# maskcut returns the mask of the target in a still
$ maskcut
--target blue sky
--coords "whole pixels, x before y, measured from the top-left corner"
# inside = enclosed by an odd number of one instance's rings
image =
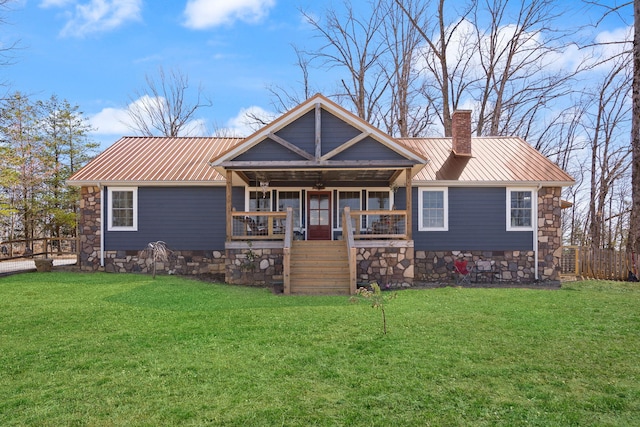
[[[292,44],[309,49],[318,43],[309,25],[303,21],[299,8],[318,14],[329,3],[306,0],[191,0],[169,1],[117,0],[18,0],[6,13],[0,42],[9,43],[18,39],[22,48],[15,52],[15,63],[2,71],[11,91],[17,90],[32,95],[37,99],[45,99],[54,94],[79,106],[96,130],[92,136],[104,145],[113,142],[123,135],[132,133],[121,121],[126,118],[127,104],[136,91],[145,87],[145,74],[154,75],[160,66],[169,69],[177,67],[188,75],[191,85],[202,84],[205,93],[211,97],[214,105],[201,113],[210,134],[214,129],[229,128],[243,134],[249,133],[238,120],[247,109],[273,110],[267,85],[295,86],[300,77]],[[335,84],[325,73],[315,73],[314,87],[332,88]],[[571,4],[581,5],[580,1],[566,1],[567,8],[572,11]],[[618,31],[613,24],[597,30]],[[579,12],[568,20],[584,19],[583,13]],[[573,11],[584,9],[576,6]]]
[[[270,111],[270,99],[266,86],[272,84],[286,85],[299,78],[291,45],[311,37],[310,29],[303,21],[297,9],[307,7],[304,1],[246,0],[144,2],[140,0],[43,0],[20,2],[5,14],[8,24],[3,27],[5,43],[19,38],[21,49],[15,52],[15,63],[3,70],[11,90],[18,90],[43,100],[54,93],[78,106],[98,129],[94,137],[101,141],[114,141],[124,134],[132,134],[117,120],[136,90],[145,88],[145,74],[155,75],[160,65],[167,70],[178,66],[188,77],[192,86],[202,84],[204,91],[213,100],[213,106],[203,112],[209,129],[239,126],[234,119],[246,109],[257,106]]]

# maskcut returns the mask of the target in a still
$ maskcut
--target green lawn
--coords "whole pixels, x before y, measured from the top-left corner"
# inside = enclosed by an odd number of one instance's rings
[[[0,278],[0,425],[88,426],[134,425],[327,426],[447,426],[470,425],[608,426],[640,425],[640,285],[609,282],[580,282],[563,286],[561,290],[443,288],[403,291],[386,306],[389,334],[382,336],[380,312],[365,304],[350,304],[347,297],[288,297],[272,295],[269,290],[208,284],[176,277],[109,274],[33,273]]]

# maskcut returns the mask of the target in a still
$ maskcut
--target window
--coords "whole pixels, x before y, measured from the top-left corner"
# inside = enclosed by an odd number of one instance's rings
[[[338,191],[338,201],[337,205],[338,213],[338,227],[342,229],[342,218],[343,212],[345,207],[349,207],[351,211],[361,210],[361,191]],[[354,227],[356,226],[355,219],[356,218],[352,218],[352,222]]]
[[[419,190],[418,198],[419,212],[418,218],[419,222],[418,227],[420,231],[448,231],[448,188],[426,188]]]
[[[260,191],[249,191],[249,212],[271,211],[271,192],[269,191],[264,192]]]
[[[369,191],[367,195],[367,210],[390,210],[390,191]],[[369,227],[381,220],[380,215],[367,215],[367,223]]]
[[[293,213],[293,227],[300,227],[300,209],[301,205],[300,200],[301,200],[299,191],[278,191],[278,211],[286,212],[287,208],[291,206]]]
[[[533,230],[533,221],[535,213],[535,206],[533,200],[534,190],[526,189],[511,189],[507,188],[507,230],[516,230],[520,231],[527,230]]]
[[[108,231],[137,231],[137,188],[128,188],[114,187],[108,189]]]

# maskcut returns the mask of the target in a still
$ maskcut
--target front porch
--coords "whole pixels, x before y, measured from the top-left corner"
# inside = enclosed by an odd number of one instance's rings
[[[285,293],[295,293],[297,284],[306,283],[309,292],[331,276],[335,282],[345,282],[342,292],[354,294],[358,281],[387,281],[398,270],[404,270],[397,282],[408,283],[413,281],[412,202],[412,179],[429,160],[323,96],[318,94],[256,132],[228,151],[212,159],[210,163],[226,180],[226,229],[227,281],[248,280],[249,270],[271,271],[271,277],[252,277],[252,281],[283,281]],[[320,245],[312,242],[330,243],[323,252],[332,253],[332,259],[313,251]]]
[[[226,244],[226,282],[238,284],[283,284],[284,294],[354,294],[359,284],[377,282],[384,288],[412,286],[414,276],[414,250],[408,227],[407,210],[389,210],[353,211],[347,206],[342,211],[342,229],[337,239],[317,240],[304,240],[305,230],[301,233],[298,227],[294,227],[294,209],[289,207],[286,212],[231,212],[236,224],[231,230],[233,234]]]

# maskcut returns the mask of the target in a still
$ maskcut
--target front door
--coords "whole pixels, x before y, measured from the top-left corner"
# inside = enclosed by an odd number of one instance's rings
[[[308,240],[331,240],[331,192],[329,191],[308,192]]]

